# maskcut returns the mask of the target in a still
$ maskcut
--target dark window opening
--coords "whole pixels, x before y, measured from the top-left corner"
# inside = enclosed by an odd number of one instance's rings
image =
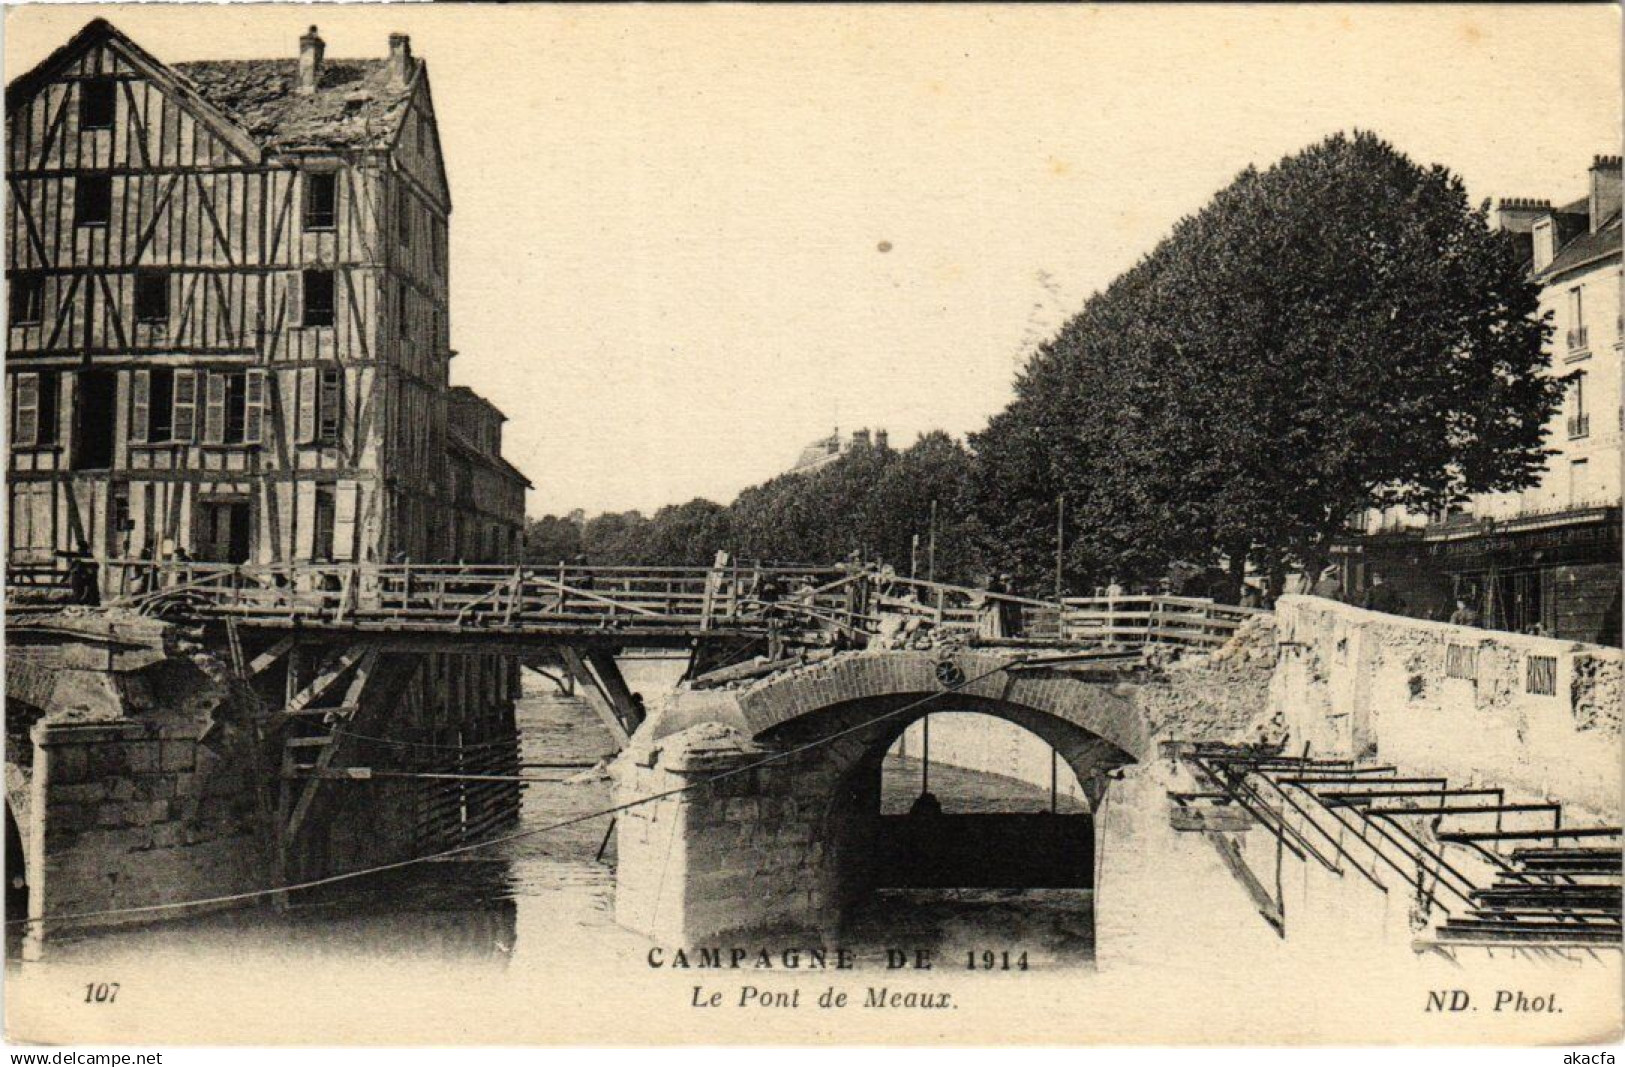
[[[315,487],[312,556],[313,561],[332,561],[334,552],[336,516],[335,485],[319,482]]]
[[[114,434],[116,419],[116,376],[112,371],[96,370],[77,373],[74,424],[75,433],[72,468],[76,470],[110,470],[114,454]]]
[[[399,240],[403,246],[409,246],[411,242],[411,229],[410,206],[409,200],[403,192],[400,199],[398,217]]]
[[[39,373],[38,386],[38,421],[35,443],[42,445],[55,445],[58,440],[58,433],[60,398],[60,377],[58,373],[48,371]]]
[[[174,439],[175,374],[173,368],[153,368],[150,373],[149,420],[147,441],[152,442],[168,442]]]
[[[111,129],[114,124],[116,83],[110,78],[97,78],[82,82],[80,86],[79,111],[80,130]]]
[[[399,287],[398,300],[398,333],[403,342],[406,341],[410,328],[410,313],[407,287],[403,284]]]
[[[167,322],[169,315],[169,277],[167,273],[153,272],[144,272],[136,274],[135,293],[135,315],[138,322],[150,324]]]
[[[306,230],[333,230],[336,224],[336,174],[332,172],[312,172],[305,175],[304,225]]]
[[[44,276],[33,272],[12,276],[10,287],[10,321],[12,325],[39,324],[43,319]]]
[[[232,372],[225,375],[225,418],[223,442],[227,444],[238,444],[246,442],[245,432],[247,424],[247,375],[242,372]]]
[[[303,274],[303,326],[332,326],[334,322],[334,302],[335,280],[334,272],[322,270],[305,270]]]
[[[75,221],[78,226],[108,225],[111,209],[111,177],[106,175],[86,175],[77,178],[75,184]]]

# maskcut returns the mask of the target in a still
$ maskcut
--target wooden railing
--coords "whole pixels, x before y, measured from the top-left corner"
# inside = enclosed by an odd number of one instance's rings
[[[1209,599],[1166,596],[1126,596],[1122,597],[1067,598],[1062,601],[1060,635],[1063,641],[1132,648],[1155,644],[1210,649],[1223,646],[1246,619],[1269,613],[1261,610],[1217,603]]]
[[[897,575],[884,568],[764,566],[733,563],[718,567],[530,566],[426,564],[289,564],[251,565],[125,559],[108,561],[97,572],[103,604],[179,619],[234,619],[247,624],[353,626],[400,631],[474,629],[511,631],[605,629],[696,635],[715,630],[823,632],[832,639],[841,634],[858,645],[930,628],[964,635],[985,643],[1101,646],[1130,649],[1157,643],[1209,649],[1223,644],[1244,620],[1263,612],[1192,598],[1141,596],[1044,601]],[[55,578],[13,568],[7,574],[12,589],[56,585]]]

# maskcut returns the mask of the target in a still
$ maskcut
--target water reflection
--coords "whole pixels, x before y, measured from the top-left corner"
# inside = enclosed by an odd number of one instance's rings
[[[44,961],[89,963],[129,956],[148,962],[224,954],[240,961],[262,960],[297,964],[327,960],[461,962],[480,969],[542,969],[584,959],[641,961],[649,942],[614,923],[614,846],[598,861],[608,820],[595,819],[467,854],[299,894],[286,910],[263,907],[216,913],[119,930],[59,935],[46,944]],[[842,939],[866,967],[882,967],[888,947],[928,948],[963,967],[967,952],[1027,952],[1029,968],[1086,963],[1093,954],[1091,894],[1083,890],[882,890],[858,909]],[[527,678],[527,695],[519,707],[523,762],[537,765],[594,762],[613,750],[610,737],[581,703],[546,692],[541,680]],[[521,821],[509,833],[531,830],[611,805],[611,786],[603,777],[564,769],[526,771],[558,780],[526,786]],[[933,771],[933,786],[954,807],[970,811],[990,792],[1022,811],[1047,807],[1048,791],[977,772]],[[18,930],[9,928],[7,962],[16,967]],[[914,776],[911,768],[887,777],[901,791]]]

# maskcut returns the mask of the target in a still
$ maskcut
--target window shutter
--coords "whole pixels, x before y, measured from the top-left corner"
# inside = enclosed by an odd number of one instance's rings
[[[325,445],[334,445],[338,442],[342,417],[342,380],[340,367],[323,367],[320,371],[319,422],[319,441]]]
[[[12,427],[12,440],[14,444],[33,445],[37,442],[39,418],[39,376],[35,373],[23,373],[16,376],[15,385],[15,405]]]
[[[219,444],[224,442],[225,422],[226,380],[224,374],[201,372],[205,374],[206,389],[203,440],[207,444]]]
[[[196,435],[197,374],[204,373],[179,368],[174,374],[173,397],[172,438],[178,442],[191,442]]]
[[[133,379],[130,441],[144,444],[150,440],[150,416],[151,372],[145,369],[135,371]]]
[[[335,507],[333,541],[333,559],[337,561],[353,559],[352,547],[354,543],[357,517],[357,497],[358,487],[353,483],[341,481],[336,488],[334,501]]]
[[[244,437],[245,443],[258,444],[262,441],[266,394],[265,371],[251,368],[245,374],[245,404]]]
[[[292,327],[303,323],[303,277],[300,272],[295,271],[285,275],[284,291],[286,298],[286,313],[283,321]]]
[[[317,439],[317,397],[318,372],[302,370],[298,372],[298,418],[297,433],[298,441],[303,444],[315,443]]]

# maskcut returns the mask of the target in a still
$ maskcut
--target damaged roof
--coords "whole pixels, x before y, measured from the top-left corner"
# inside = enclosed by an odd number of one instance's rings
[[[324,61],[316,92],[307,94],[297,92],[298,60],[212,60],[175,63],[170,68],[185,76],[207,101],[228,115],[265,147],[278,150],[386,148],[390,145],[410,97],[412,78],[404,85],[391,85],[386,59],[334,59]]]

